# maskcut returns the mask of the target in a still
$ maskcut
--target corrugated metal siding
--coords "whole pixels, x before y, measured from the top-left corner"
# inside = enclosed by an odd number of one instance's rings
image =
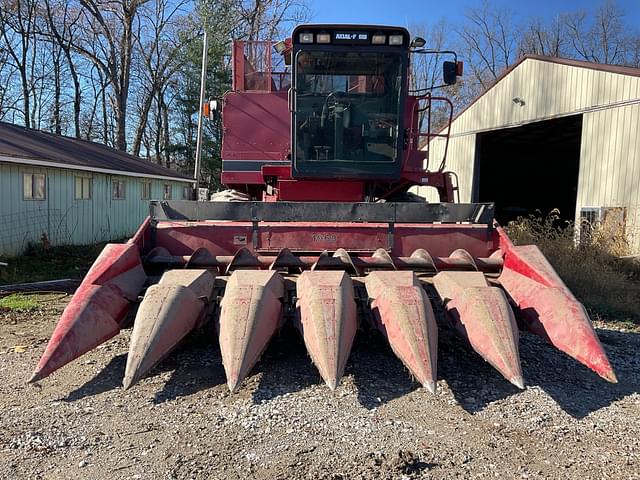
[[[7,254],[15,252],[14,245],[26,245],[26,241],[38,239],[42,232],[49,232],[51,221],[60,217],[60,211],[49,211],[48,201],[30,200],[23,200],[23,173],[46,173],[46,169],[38,168],[23,168],[17,165],[0,165],[0,194],[3,200],[0,204],[0,243],[0,254],[6,250]],[[46,184],[46,191],[48,196],[49,184]]]
[[[473,160],[475,153],[475,149],[476,135],[469,135],[456,138],[456,141],[450,141],[447,156],[447,169],[456,173],[458,177],[460,192],[459,190],[461,202],[470,202],[471,196],[473,169]],[[439,202],[437,192],[434,188],[426,187],[417,187],[412,190],[427,199],[430,202]],[[436,143],[431,142],[430,158],[438,160],[431,163],[437,166],[444,152],[444,142],[440,141]],[[470,162],[466,159],[472,159]]]
[[[567,115],[624,101],[638,99],[636,91],[640,78],[613,73],[552,63],[531,59],[527,59],[490,90],[458,118],[452,124],[452,138],[462,135],[512,126],[562,115]],[[521,106],[513,102],[514,97],[525,100],[525,105]]]
[[[582,206],[627,206],[629,230],[636,229],[640,223],[640,103],[640,77],[547,62],[534,59],[526,59],[499,83],[465,111],[453,122],[446,169],[457,172],[460,183],[461,202],[471,201],[477,133],[516,126],[561,116],[583,113],[581,160],[578,186],[577,215]],[[444,149],[444,139],[435,139],[430,146],[430,156],[440,158]],[[520,106],[512,101],[516,97],[523,99],[526,105]]]
[[[627,224],[629,233],[634,233],[636,238],[640,221],[640,104],[637,104],[585,114],[583,118],[583,139],[581,149],[581,162],[578,186],[577,209],[586,206],[627,207]]]
[[[30,243],[39,243],[44,232],[53,245],[81,245],[130,237],[148,214],[148,200],[141,200],[141,181],[151,182],[151,198],[162,199],[164,184],[172,184],[173,199],[182,199],[182,188],[186,183],[160,180],[108,175],[54,168],[40,168],[0,162],[0,255],[7,256],[19,255]],[[44,173],[46,177],[46,200],[23,200],[23,177],[24,173]],[[91,199],[75,200],[75,176],[91,177]],[[126,199],[118,200],[112,198],[112,180],[117,178],[125,182]]]
[[[640,78],[631,76],[553,63],[532,59],[527,59],[464,112],[452,123],[447,168],[459,174],[461,201],[470,201],[475,153],[475,135],[480,132],[516,126],[559,116],[585,112],[585,121],[589,115],[601,114],[616,104],[640,99]],[[594,151],[593,155],[603,155],[610,159],[622,154],[624,142],[630,142],[631,137],[638,137],[637,129],[619,127],[625,118],[611,112],[607,131],[613,132],[613,138],[605,144],[605,134],[603,130],[593,131],[586,121],[583,127],[583,151]],[[444,149],[444,139],[436,139],[431,142],[431,155],[440,158]],[[627,179],[632,158],[626,157],[617,168],[625,168],[620,177]],[[512,101],[517,97],[526,101],[522,107]],[[601,188],[592,184],[596,181],[600,182],[600,177],[590,177],[592,187]],[[633,178],[636,185],[640,180],[640,171]],[[613,188],[613,180],[606,184]],[[600,126],[605,126],[605,122],[600,122]],[[629,108],[620,106],[621,110]]]

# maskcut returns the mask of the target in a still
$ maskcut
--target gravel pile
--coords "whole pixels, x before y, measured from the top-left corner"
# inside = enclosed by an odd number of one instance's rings
[[[625,479],[640,478],[640,331],[600,327],[599,334],[621,381],[613,386],[531,335],[522,335],[520,348],[527,389],[519,392],[476,355],[445,326],[441,327],[438,392],[435,396],[418,387],[376,332],[360,331],[341,386],[333,393],[322,383],[297,334],[286,329],[275,339],[260,363],[236,395],[227,392],[220,356],[211,330],[190,336],[185,345],[128,392],[121,389],[128,346],[128,331],[34,386],[24,384],[42,352],[64,304],[58,304],[36,313],[0,313],[0,479],[115,479],[304,478],[315,479],[512,478]]]

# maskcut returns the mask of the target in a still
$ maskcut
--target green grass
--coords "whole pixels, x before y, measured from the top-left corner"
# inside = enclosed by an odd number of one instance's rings
[[[552,211],[546,218],[537,217],[521,218],[507,226],[507,232],[515,244],[537,244],[572,292],[587,308],[594,319],[625,324],[640,324],[640,268],[634,268],[622,262],[619,257],[630,253],[630,248],[625,239],[620,237],[602,225],[596,225],[590,238],[578,245],[574,239],[575,229],[572,223],[559,224],[557,215]]]
[[[0,299],[0,310],[6,309],[8,310],[29,311],[38,308],[39,303],[36,297],[32,295],[14,294],[1,298]]]
[[[8,263],[8,267],[0,267],[0,285],[61,279],[66,278],[81,279],[104,247],[104,243],[85,246],[63,246],[53,247],[46,250],[42,248],[32,248],[22,256],[11,258],[0,257],[0,261]]]

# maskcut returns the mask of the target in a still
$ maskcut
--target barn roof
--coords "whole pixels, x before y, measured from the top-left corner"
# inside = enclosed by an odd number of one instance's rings
[[[119,150],[97,143],[70,137],[48,133],[0,121],[0,161],[38,166],[63,168],[109,174],[162,179],[177,181],[194,181],[188,177],[178,172]]]
[[[452,123],[479,100],[483,97],[521,64],[528,59],[563,65],[613,73],[636,77],[640,77],[640,68],[590,62],[565,58],[531,54],[527,54],[522,56],[513,64],[504,70],[488,87],[461,110],[453,116]]]

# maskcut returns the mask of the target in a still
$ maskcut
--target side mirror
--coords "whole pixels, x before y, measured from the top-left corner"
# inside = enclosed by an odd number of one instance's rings
[[[443,80],[446,85],[453,85],[457,82],[457,77],[462,75],[463,71],[463,62],[459,61],[444,61],[443,64]]]
[[[456,62],[448,61],[443,62],[443,80],[446,85],[453,85],[457,82],[457,77],[456,72],[457,74]]]

